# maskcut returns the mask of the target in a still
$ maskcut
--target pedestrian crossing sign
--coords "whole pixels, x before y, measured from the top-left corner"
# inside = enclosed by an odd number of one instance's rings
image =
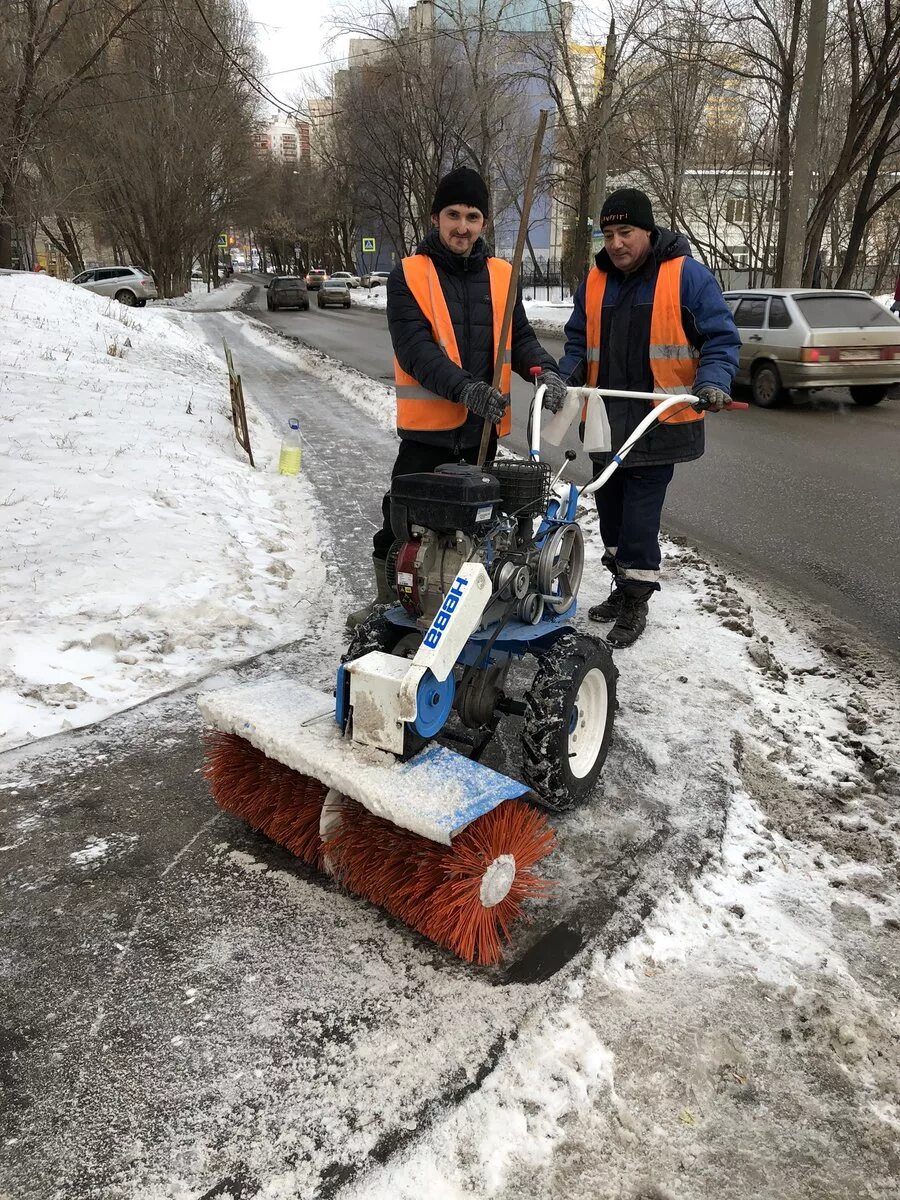
[[[373,237],[362,237],[362,249],[363,253],[376,253],[376,239]]]

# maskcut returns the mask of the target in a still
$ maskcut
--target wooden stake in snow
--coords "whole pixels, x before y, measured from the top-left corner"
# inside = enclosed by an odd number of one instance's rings
[[[238,443],[247,453],[251,467],[255,469],[255,463],[253,457],[242,389],[241,377],[236,373],[230,349],[223,337],[223,343],[229,376],[232,418],[235,437]]]

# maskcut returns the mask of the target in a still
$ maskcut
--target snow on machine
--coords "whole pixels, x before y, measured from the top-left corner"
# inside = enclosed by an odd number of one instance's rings
[[[525,899],[545,894],[551,885],[533,869],[554,847],[555,835],[545,812],[563,812],[589,798],[608,752],[615,714],[617,673],[607,644],[573,626],[585,556],[577,506],[607,481],[642,435],[659,419],[684,404],[702,407],[696,397],[604,392],[659,401],[597,479],[582,487],[562,480],[572,450],[555,476],[540,454],[542,388],[536,388],[531,411],[530,459],[499,458],[483,467],[458,463],[392,480],[391,519],[395,540],[387,566],[398,603],[378,608],[354,630],[337,671],[333,697],[292,678],[279,677],[208,693],[199,702],[209,726],[205,774],[218,805],[466,960],[495,964]],[[570,389],[562,410],[548,424],[544,439],[559,445],[576,416],[585,415],[587,449],[609,449],[609,430],[602,394],[595,389]],[[521,780],[479,762],[504,716],[521,717]],[[531,683],[520,696],[513,694],[511,666],[528,656],[535,661]]]

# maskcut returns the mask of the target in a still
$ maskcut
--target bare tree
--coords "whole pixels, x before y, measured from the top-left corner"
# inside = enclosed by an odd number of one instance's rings
[[[0,53],[0,267],[11,265],[13,224],[16,216],[16,193],[25,170],[46,129],[48,121],[64,102],[69,102],[106,73],[107,50],[115,45],[136,18],[158,0],[6,0],[4,7],[4,43]]]
[[[85,93],[88,98],[79,109],[78,143],[84,175],[92,181],[93,201],[101,223],[132,260],[150,270],[162,295],[178,294],[186,288],[193,258],[209,246],[252,179],[254,164],[251,139],[257,96],[244,78],[257,70],[253,40],[242,6],[229,0],[165,0],[146,8],[104,55],[104,75]]]

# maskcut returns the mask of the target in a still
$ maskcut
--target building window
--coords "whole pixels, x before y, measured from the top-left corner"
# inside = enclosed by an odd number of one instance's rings
[[[746,198],[732,196],[727,198],[725,213],[726,220],[729,224],[738,225],[742,225],[748,222],[749,218],[749,202]]]
[[[749,266],[749,258],[750,254],[749,247],[743,244],[726,246],[726,251],[733,265],[733,269],[746,270]]]

